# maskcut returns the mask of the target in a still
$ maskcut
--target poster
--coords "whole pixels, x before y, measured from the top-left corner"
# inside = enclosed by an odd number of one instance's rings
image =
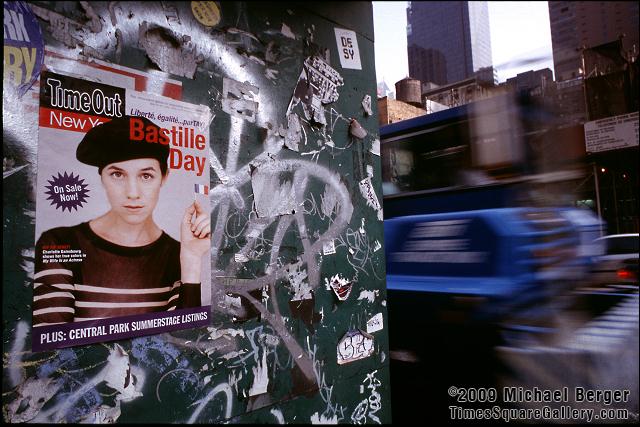
[[[22,1],[15,1],[9,2],[5,1],[3,5],[4,29],[3,81],[9,90],[7,94],[14,93],[20,98],[26,93],[37,80],[43,63],[44,53],[44,43],[38,22],[29,5]]]
[[[207,325],[210,311],[210,226],[208,149],[210,113],[208,107],[193,105],[158,95],[44,71],[40,83],[36,225],[32,349],[37,351],[109,341]]]

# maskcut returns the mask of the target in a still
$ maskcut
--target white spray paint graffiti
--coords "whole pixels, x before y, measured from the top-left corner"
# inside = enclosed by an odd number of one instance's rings
[[[375,423],[381,424],[380,418],[374,414],[382,408],[381,396],[377,389],[381,386],[381,382],[375,376],[378,370],[376,370],[369,374],[368,374],[363,382],[370,391],[369,396],[360,402],[352,414],[351,417],[352,422],[356,424],[363,424],[367,422],[367,416]],[[361,385],[361,393],[364,393],[364,387]]]

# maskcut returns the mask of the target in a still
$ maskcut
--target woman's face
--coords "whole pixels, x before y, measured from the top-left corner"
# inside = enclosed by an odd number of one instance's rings
[[[145,221],[152,215],[157,203],[161,187],[165,181],[161,173],[159,161],[151,158],[141,158],[108,164],[102,169],[101,179],[111,206],[111,212],[116,214],[127,223],[134,224],[139,224]]]

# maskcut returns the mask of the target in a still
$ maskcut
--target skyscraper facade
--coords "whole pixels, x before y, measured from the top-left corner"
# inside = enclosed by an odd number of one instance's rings
[[[589,120],[585,103],[585,93],[582,79],[590,77],[590,71],[584,69],[582,50],[617,41],[622,36],[622,52],[629,52],[638,52],[639,29],[638,20],[638,2],[612,1],[595,2],[577,1],[549,1],[548,5],[551,31],[555,81],[557,82],[559,118],[564,123],[582,123]]]
[[[638,50],[639,30],[638,20],[639,3],[635,1],[602,1],[598,2],[576,1],[548,1],[555,75],[555,80],[561,82],[580,76],[582,67],[581,52],[582,47],[588,48],[617,40],[623,34],[623,49],[632,50],[634,44]]]
[[[467,1],[421,2],[410,2],[407,11],[407,37],[409,68],[409,75],[425,83],[429,82],[442,85],[463,80],[470,77],[478,70],[492,65],[491,47],[488,8],[487,1]]]

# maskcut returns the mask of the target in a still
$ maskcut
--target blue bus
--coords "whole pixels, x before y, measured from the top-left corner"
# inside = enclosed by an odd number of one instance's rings
[[[462,325],[497,324],[510,330],[544,331],[539,327],[556,307],[556,297],[579,283],[588,273],[591,260],[602,251],[591,243],[598,235],[601,224],[590,210],[573,208],[565,192],[583,178],[578,165],[567,163],[561,170],[548,171],[548,165],[540,165],[539,147],[545,140],[554,118],[548,111],[526,97],[501,96],[383,126],[380,130],[388,301],[390,324],[406,324],[417,311],[423,321],[440,325],[443,319]]]

